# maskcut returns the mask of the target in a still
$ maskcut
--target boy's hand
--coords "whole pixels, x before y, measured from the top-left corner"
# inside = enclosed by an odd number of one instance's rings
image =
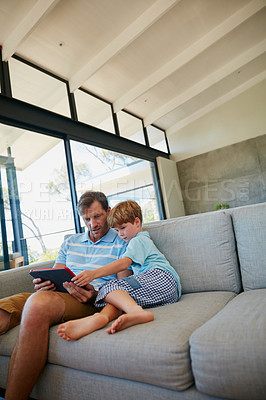
[[[95,279],[93,271],[84,271],[72,278],[72,282],[73,282],[77,285],[81,287],[84,286],[88,284]]]

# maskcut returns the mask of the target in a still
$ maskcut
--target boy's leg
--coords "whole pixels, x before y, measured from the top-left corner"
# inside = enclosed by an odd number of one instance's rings
[[[10,360],[8,379],[5,400],[22,400],[28,398],[36,381],[46,362],[47,358],[48,348],[49,330],[50,326],[62,321],[65,314],[69,314],[69,306],[64,299],[70,297],[76,305],[72,307],[71,313],[73,313],[75,307],[79,310],[80,316],[88,315],[90,310],[93,312],[94,308],[88,305],[81,304],[71,296],[66,294],[49,291],[40,291],[30,296],[24,307],[22,315],[18,339]]]
[[[19,325],[23,308],[26,301],[33,293],[20,293],[4,298],[0,299],[0,335],[6,332],[15,326]]]
[[[58,329],[58,333],[60,337],[67,341],[76,340],[95,331],[104,327],[109,322],[113,320],[118,317],[122,312],[110,304],[108,304],[100,312],[84,318],[76,320],[69,321],[63,324],[59,325]]]
[[[114,290],[116,291],[109,292],[106,296],[104,300],[109,303],[113,305],[117,308],[125,312],[126,314],[121,315],[112,325],[111,327],[107,329],[107,333],[114,333],[118,331],[122,330],[134,325],[142,323],[146,323],[154,320],[154,317],[151,311],[144,310],[141,306],[139,306],[131,296],[127,293],[122,290]]]

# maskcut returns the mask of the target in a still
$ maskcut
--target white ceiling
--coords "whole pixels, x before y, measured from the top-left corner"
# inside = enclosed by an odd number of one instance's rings
[[[263,109],[256,117],[257,125],[247,131],[249,113],[241,114],[241,108],[254,107],[253,113],[258,111],[256,106],[258,102],[265,101],[266,57],[266,0],[22,0],[0,0],[0,40],[4,60],[8,61],[14,53],[69,81],[71,92],[82,87],[113,103],[115,112],[125,109],[144,119],[145,125],[154,124],[166,131],[173,160],[179,160],[266,133],[266,122]],[[237,111],[234,115],[232,106]]]

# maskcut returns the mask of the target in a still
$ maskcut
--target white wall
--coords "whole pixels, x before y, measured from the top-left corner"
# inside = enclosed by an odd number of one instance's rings
[[[160,157],[157,157],[157,163],[162,192],[164,203],[166,215],[167,218],[172,218],[181,216],[185,215],[183,200],[177,169],[176,163],[174,161]]]

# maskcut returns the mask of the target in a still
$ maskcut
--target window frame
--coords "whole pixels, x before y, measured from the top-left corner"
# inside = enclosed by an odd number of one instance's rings
[[[121,153],[151,162],[152,168],[153,181],[156,195],[160,219],[166,218],[158,170],[156,160],[157,157],[169,158],[170,153],[166,135],[165,136],[168,152],[166,153],[150,147],[146,130],[142,119],[130,113],[129,114],[142,121],[145,144],[141,144],[120,136],[119,127],[116,114],[114,113],[112,104],[96,96],[95,97],[109,104],[110,104],[115,128],[115,134],[100,129],[82,122],[78,121],[76,104],[74,94],[70,92],[69,82],[27,61],[16,55],[12,57],[31,66],[65,83],[67,93],[70,112],[70,118],[12,97],[12,87],[10,79],[8,62],[2,61],[2,53],[0,47],[0,81],[1,85],[0,102],[0,123],[35,132],[58,138],[64,140],[67,167],[71,196],[75,227],[77,233],[81,232],[80,220],[77,211],[77,197],[75,185],[75,179],[70,145],[70,141],[73,140],[112,151]],[[86,90],[79,88],[89,95],[93,95]]]

